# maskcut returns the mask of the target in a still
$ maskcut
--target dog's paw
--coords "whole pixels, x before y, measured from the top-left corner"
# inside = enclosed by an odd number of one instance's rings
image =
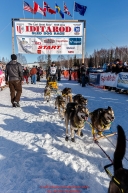
[[[83,137],[83,132],[81,130],[80,136]]]
[[[70,141],[75,142],[75,139],[73,138],[70,139],[72,140]]]
[[[67,136],[66,135],[65,140],[68,141],[69,137]]]

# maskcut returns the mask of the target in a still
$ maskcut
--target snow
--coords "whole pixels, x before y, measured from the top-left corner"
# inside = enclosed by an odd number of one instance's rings
[[[90,125],[86,124],[83,131],[84,135],[82,138],[76,136],[76,144],[70,141],[66,142],[65,139],[65,130],[64,121],[59,116],[54,104],[56,95],[53,94],[50,102],[44,101],[43,92],[47,80],[43,79],[35,85],[27,84],[23,84],[23,91],[20,104],[21,104],[21,108],[11,108],[9,88],[7,88],[0,93],[0,171],[0,193],[30,193],[63,192],[81,192],[94,193],[98,191],[100,193],[106,193],[109,185],[110,180],[104,170],[104,165],[111,163],[110,161],[96,143],[93,143]],[[66,87],[72,88],[73,95],[77,94],[81,94],[88,99],[88,107],[90,112],[98,108],[106,108],[111,105],[115,113],[115,119],[111,126],[112,131],[116,131],[116,128],[119,123],[124,129],[128,140],[127,120],[128,118],[128,98],[126,94],[118,94],[114,92],[95,88],[88,85],[87,87],[82,87],[76,82],[63,79],[59,83],[59,89],[61,90]],[[113,155],[116,143],[117,136],[113,136],[108,139],[101,139],[99,143],[105,152],[113,159]],[[127,168],[127,160],[124,158],[123,163],[125,168]],[[128,151],[126,151],[126,157],[128,157]],[[113,169],[111,168],[111,172],[113,173]],[[86,185],[88,188],[84,189]]]

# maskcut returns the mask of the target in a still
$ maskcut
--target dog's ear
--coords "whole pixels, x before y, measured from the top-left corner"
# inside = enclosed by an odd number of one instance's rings
[[[111,110],[112,109],[109,105],[108,108],[108,110]]]

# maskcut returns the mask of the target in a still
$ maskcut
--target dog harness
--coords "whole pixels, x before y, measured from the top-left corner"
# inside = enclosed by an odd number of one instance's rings
[[[119,189],[121,193],[125,193],[128,189],[128,185],[123,185],[113,176],[112,175],[108,169],[107,168],[113,165],[113,163],[105,166],[104,167],[104,168],[107,174],[111,179],[111,181],[115,183]]]
[[[95,130],[92,126],[92,124],[88,122],[92,129],[92,134],[94,135],[95,134]],[[107,125],[103,124],[102,125],[102,129],[104,129]],[[101,133],[105,130],[97,132],[100,134],[103,134]],[[111,124],[112,122],[108,124],[109,125],[111,126]]]

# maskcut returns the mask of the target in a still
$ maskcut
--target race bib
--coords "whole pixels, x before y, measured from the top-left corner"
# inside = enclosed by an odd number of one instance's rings
[[[56,68],[55,67],[51,67],[50,72],[51,76],[52,75],[56,74]]]

